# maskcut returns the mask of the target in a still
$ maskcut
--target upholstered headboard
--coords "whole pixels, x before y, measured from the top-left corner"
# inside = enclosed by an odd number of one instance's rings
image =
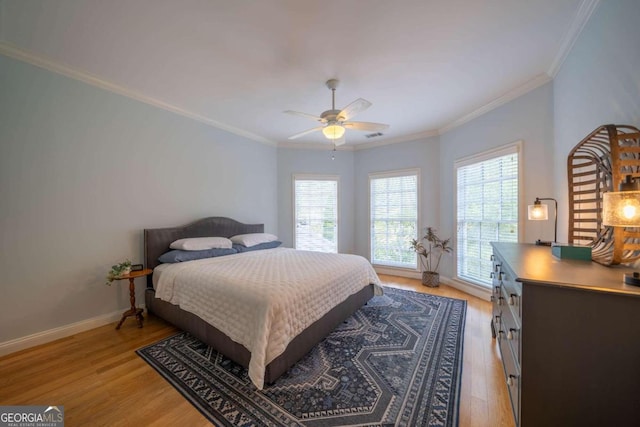
[[[259,233],[264,232],[264,224],[245,224],[226,217],[208,217],[183,226],[167,228],[147,229],[144,230],[144,249],[145,267],[152,269],[159,265],[158,257],[169,250],[169,245],[174,241],[182,238],[203,237],[231,237],[238,234],[255,233]],[[152,286],[151,276],[148,276],[147,284],[148,288]]]

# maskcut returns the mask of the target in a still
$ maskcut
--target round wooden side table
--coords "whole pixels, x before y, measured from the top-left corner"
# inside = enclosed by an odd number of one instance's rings
[[[135,295],[135,285],[134,280],[140,277],[144,277],[152,273],[152,269],[142,269],[144,270],[134,271],[130,272],[130,273],[117,278],[114,280],[121,280],[128,279],[129,281],[130,300],[131,306],[128,310],[124,312],[121,319],[117,325],[116,330],[120,329],[121,326],[127,317],[131,316],[135,316],[138,322],[139,329],[143,327],[143,308],[136,308]]]

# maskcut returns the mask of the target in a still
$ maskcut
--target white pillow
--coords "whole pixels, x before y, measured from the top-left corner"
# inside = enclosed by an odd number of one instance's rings
[[[170,244],[170,249],[177,249],[189,251],[194,251],[218,248],[232,248],[232,241],[226,238],[220,237],[201,237],[199,238],[188,238],[176,240]]]
[[[230,238],[233,243],[242,245],[246,247],[251,247],[259,244],[264,243],[275,241],[278,239],[275,235],[267,233],[252,233],[248,234],[243,234],[234,236]]]

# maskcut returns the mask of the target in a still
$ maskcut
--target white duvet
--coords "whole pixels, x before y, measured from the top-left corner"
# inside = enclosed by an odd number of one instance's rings
[[[265,367],[285,350],[290,341],[306,328],[348,297],[370,284],[376,285],[376,294],[382,294],[379,279],[371,265],[365,258],[354,255],[321,253],[283,248],[278,248],[173,264],[164,266],[156,286],[156,297],[176,305],[197,315],[224,333],[234,341],[244,345],[250,352],[249,377],[259,390],[263,388]]]

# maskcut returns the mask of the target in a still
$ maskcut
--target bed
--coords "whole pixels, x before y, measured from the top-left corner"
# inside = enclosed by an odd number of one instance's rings
[[[144,230],[145,266],[154,270],[154,275],[148,277],[145,301],[149,312],[188,332],[240,365],[248,368],[251,381],[261,390],[265,384],[271,384],[321,341],[340,323],[350,316],[376,294],[382,293],[377,276],[366,260],[358,256],[314,253],[283,248],[272,249],[169,265],[159,264],[158,257],[169,250],[169,245],[178,239],[198,237],[229,237],[241,234],[265,232],[263,224],[244,224],[226,217],[208,217],[184,226]],[[285,334],[291,335],[283,339],[280,329],[270,332],[271,321],[261,322],[246,316],[247,325],[241,325],[245,318],[240,316],[233,325],[251,327],[250,322],[261,327],[266,322],[264,333],[268,340],[275,338],[257,351],[254,345],[243,344],[227,325],[214,327],[210,318],[216,310],[199,311],[190,304],[196,291],[212,292],[200,287],[208,279],[202,271],[214,272],[235,271],[237,262],[248,265],[246,276],[240,276],[230,293],[219,299],[238,298],[238,302],[230,301],[228,305],[241,307],[247,297],[255,292],[247,292],[248,287],[254,286],[256,295],[273,285],[279,289],[280,280],[296,287],[274,298],[280,306],[276,311],[286,313],[295,321],[307,312],[300,307],[312,306],[315,299],[321,301],[325,311],[305,323],[302,329],[289,328]],[[358,284],[349,276],[345,275],[344,286],[337,286],[342,277],[335,273],[351,263],[361,264],[357,268],[371,270],[356,273]],[[332,266],[326,275],[333,275],[326,286],[335,286],[326,299],[328,290],[319,285],[322,275],[318,273],[317,265]],[[174,282],[192,293],[191,300],[184,296],[176,299],[171,298]],[[256,279],[252,281],[252,268],[257,265],[268,266],[268,274],[256,269]],[[260,286],[260,273],[269,275],[268,286]],[[220,294],[201,298],[213,305]],[[324,292],[325,297],[309,299],[312,292]],[[162,286],[156,290],[153,284],[158,285],[160,279]]]

